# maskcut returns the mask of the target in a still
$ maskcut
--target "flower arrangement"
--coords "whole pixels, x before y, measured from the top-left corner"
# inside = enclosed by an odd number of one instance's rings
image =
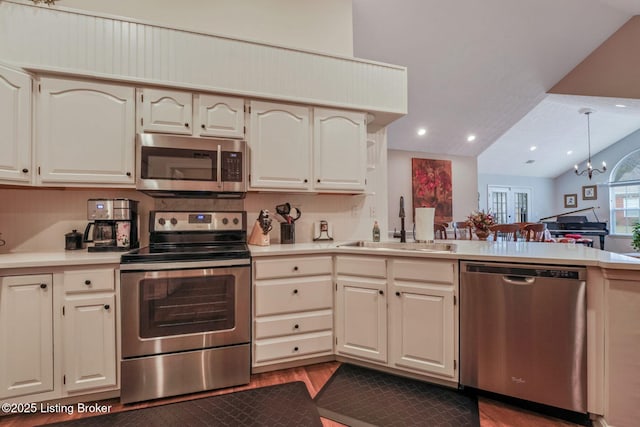
[[[469,215],[466,222],[477,230],[488,232],[490,227],[495,224],[494,218],[491,212],[486,212],[483,210],[476,210]]]
[[[640,251],[640,222],[636,222],[632,230],[632,238],[631,245],[636,251]]]

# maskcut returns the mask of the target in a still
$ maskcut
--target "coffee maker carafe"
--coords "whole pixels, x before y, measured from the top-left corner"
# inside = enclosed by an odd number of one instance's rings
[[[84,240],[88,245],[88,252],[113,251],[126,251],[139,247],[138,234],[138,217],[137,210],[138,202],[130,199],[89,199],[87,206],[87,218],[94,221],[88,224],[84,233]]]

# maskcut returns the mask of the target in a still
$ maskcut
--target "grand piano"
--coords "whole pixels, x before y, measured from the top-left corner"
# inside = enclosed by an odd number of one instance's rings
[[[604,250],[605,236],[609,234],[606,222],[600,222],[595,213],[595,208],[592,207],[568,212],[549,217],[541,218],[541,221],[546,224],[551,235],[555,237],[560,236],[564,236],[568,234],[579,234],[585,237],[595,236],[599,237],[600,249]],[[571,214],[585,211],[592,210],[596,220],[596,222],[588,221],[586,216],[573,216],[568,214]],[[556,218],[558,221],[542,221],[551,218]]]

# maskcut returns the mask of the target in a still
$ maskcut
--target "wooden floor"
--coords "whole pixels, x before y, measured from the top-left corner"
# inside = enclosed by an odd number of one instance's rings
[[[304,381],[312,398],[316,395],[340,364],[336,361],[308,366],[252,375],[250,384],[244,386],[171,398],[162,399],[137,404],[123,405],[116,399],[102,401],[101,404],[111,405],[111,412],[143,408],[161,404],[211,396],[232,392],[295,381]],[[501,427],[505,426],[514,427],[539,427],[574,426],[575,424],[523,410],[495,401],[484,398],[479,398],[479,403],[481,427]],[[39,425],[90,416],[96,414],[78,414],[76,410],[73,415],[61,414],[41,414],[0,416],[0,425],[10,427]],[[343,426],[342,425],[323,418],[323,425],[327,427]],[[83,402],[88,404],[94,402]]]

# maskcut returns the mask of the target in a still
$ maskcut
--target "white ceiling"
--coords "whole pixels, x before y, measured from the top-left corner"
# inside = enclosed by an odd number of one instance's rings
[[[554,177],[572,168],[574,163],[582,163],[587,156],[586,117],[578,113],[579,108],[588,107],[596,111],[591,116],[592,155],[640,127],[640,104],[626,99],[627,109],[614,107],[620,100],[545,94],[552,87],[631,17],[640,13],[640,0],[399,0],[353,0],[354,56],[408,66],[409,114],[388,126],[389,148],[430,153],[479,157],[478,172],[545,177]],[[418,136],[416,130],[421,127],[428,129],[425,136]],[[474,143],[466,142],[469,134],[478,135]],[[536,160],[534,164],[522,165],[528,159]],[[534,152],[528,151],[531,144],[539,148]],[[567,150],[574,150],[571,156],[566,155]]]

